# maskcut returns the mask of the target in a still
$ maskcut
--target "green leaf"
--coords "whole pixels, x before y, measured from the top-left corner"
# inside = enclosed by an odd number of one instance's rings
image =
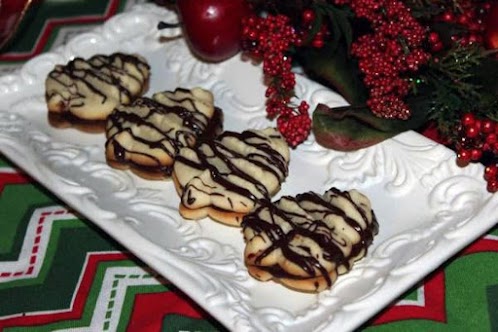
[[[342,151],[351,151],[374,145],[405,131],[419,129],[426,121],[430,102],[428,99],[416,98],[409,101],[413,114],[408,120],[388,119],[376,117],[366,106],[349,106],[337,108],[330,108],[323,104],[318,105],[313,114],[313,130],[317,143],[327,148]]]
[[[321,17],[322,15],[327,18],[329,23],[332,35],[332,39],[326,43],[330,44],[332,49],[335,49],[339,44],[344,42],[348,50],[351,45],[353,38],[353,30],[351,24],[351,20],[354,16],[351,11],[351,10],[346,7],[340,8],[336,6],[332,5],[328,3],[315,3],[316,12],[319,13]]]
[[[367,91],[361,80],[359,71],[355,60],[347,54],[347,49],[342,45],[333,50],[329,44],[320,49],[312,48],[303,49],[296,55],[299,63],[307,75],[312,79],[336,91],[352,105],[361,105],[365,103],[367,96]]]
[[[340,9],[332,6],[331,12],[330,19],[336,21],[336,23],[340,32],[336,37],[342,37],[346,44],[347,49],[349,49],[352,43],[353,37],[353,32],[350,19],[352,15],[349,11],[345,9]]]
[[[329,48],[334,49],[336,49],[341,41],[342,41],[342,34],[343,32],[340,25],[338,20],[334,16],[332,11],[330,11],[324,10],[324,14],[328,16],[332,29],[332,40],[327,44],[330,44]]]

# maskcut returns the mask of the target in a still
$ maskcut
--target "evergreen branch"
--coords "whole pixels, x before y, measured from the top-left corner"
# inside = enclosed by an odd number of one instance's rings
[[[425,82],[430,85],[432,92],[432,106],[429,112],[429,118],[436,121],[441,131],[451,137],[453,128],[457,125],[460,118],[463,113],[469,111],[482,111],[490,106],[483,103],[482,93],[483,87],[476,77],[476,69],[480,66],[487,55],[480,47],[464,47],[457,44],[443,56],[432,61],[427,69],[421,78]]]
[[[436,16],[442,14],[446,10],[450,9],[454,12],[458,12],[462,13],[464,10],[462,4],[463,0],[405,0],[404,2],[407,6],[411,8],[413,13],[414,17],[419,18],[430,19]]]
[[[432,61],[427,72],[428,78],[425,79],[426,82],[437,82],[436,87],[440,85],[446,86],[454,91],[463,98],[467,96],[471,98],[479,97],[479,90],[481,86],[474,81],[475,72],[475,68],[481,65],[482,61],[486,56],[479,47],[465,47],[457,45],[436,61]]]

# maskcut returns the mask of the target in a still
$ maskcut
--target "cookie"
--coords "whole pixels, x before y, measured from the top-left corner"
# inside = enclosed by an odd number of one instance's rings
[[[181,199],[179,210],[181,215],[187,219],[200,219],[208,216],[217,221],[232,226],[239,226],[243,216],[251,211],[260,200],[268,200],[279,190],[288,173],[288,166],[290,154],[288,145],[278,131],[272,127],[262,130],[248,130],[241,133],[226,131],[215,140],[203,142],[196,148],[182,148],[178,155],[174,166],[173,179]]]
[[[106,128],[106,159],[111,166],[123,169],[131,168],[136,174],[148,179],[156,179],[169,178],[176,156],[181,148],[194,146],[199,138],[206,133],[210,127],[218,128],[222,125],[215,126],[210,124],[213,118],[220,120],[219,116],[214,115],[222,110],[216,110],[211,92],[200,88],[190,90],[179,88],[174,91],[167,91],[154,94],[152,98],[143,97],[136,99],[131,105],[118,105],[108,118]]]
[[[305,292],[319,292],[331,287],[339,275],[349,271],[354,262],[365,256],[374,236],[378,233],[378,224],[368,198],[356,190],[344,191],[332,188],[322,195],[311,192],[300,194],[295,197],[285,196],[273,204],[262,204],[243,218],[242,226],[245,242],[244,260],[250,274],[255,278],[262,281],[274,280],[292,289]]]
[[[65,65],[57,65],[48,75],[45,83],[47,107],[50,113],[57,113],[83,120],[105,120],[115,107],[122,104],[127,105],[147,90],[150,73],[150,68],[145,59],[140,56],[120,53],[115,53],[111,55],[96,55],[87,60],[77,57]]]

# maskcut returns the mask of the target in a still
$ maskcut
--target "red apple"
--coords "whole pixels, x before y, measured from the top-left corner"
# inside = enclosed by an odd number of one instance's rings
[[[249,14],[249,8],[245,0],[177,0],[177,7],[183,30],[186,39],[193,53],[204,61],[217,62],[227,59],[235,55],[240,50],[240,44],[242,24],[242,18]]]

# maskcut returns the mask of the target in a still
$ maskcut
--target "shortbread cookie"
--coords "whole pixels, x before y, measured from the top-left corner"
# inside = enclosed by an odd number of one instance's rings
[[[115,53],[109,56],[103,55],[96,55],[89,59],[76,58],[65,65],[58,65],[49,73],[45,83],[47,104],[49,112],[65,114],[82,120],[105,120],[115,107],[121,104],[127,105],[147,90],[150,73],[150,68],[145,59],[137,55],[129,55],[121,53]]]
[[[111,166],[119,168],[130,168],[136,173],[144,178],[153,179],[169,178],[176,155],[182,147],[195,145],[199,137],[204,134],[210,126],[210,122],[216,112],[211,92],[200,88],[189,90],[179,88],[172,92],[168,91],[155,94],[152,99],[144,97],[136,100],[130,105],[119,105],[108,118],[106,132],[107,137],[106,148],[106,159]]]
[[[366,255],[367,249],[373,240],[373,236],[378,233],[378,224],[368,198],[356,190],[342,192],[333,187],[321,196],[312,192],[301,194],[295,197],[285,196],[273,204],[263,204],[244,217],[242,224],[246,246],[244,254],[245,262],[249,272],[255,278],[262,281],[273,280],[293,289],[306,292],[318,292],[331,287],[338,275],[345,273],[351,269],[353,263]]]
[[[227,131],[221,134],[218,139],[200,144],[197,148],[182,148],[175,163],[173,177],[178,192],[181,198],[179,211],[182,216],[188,219],[200,219],[208,216],[222,223],[234,226],[239,226],[243,216],[251,211],[260,200],[268,200],[279,190],[288,173],[289,153],[289,147],[278,131],[272,127],[262,130],[250,130],[239,133]]]

